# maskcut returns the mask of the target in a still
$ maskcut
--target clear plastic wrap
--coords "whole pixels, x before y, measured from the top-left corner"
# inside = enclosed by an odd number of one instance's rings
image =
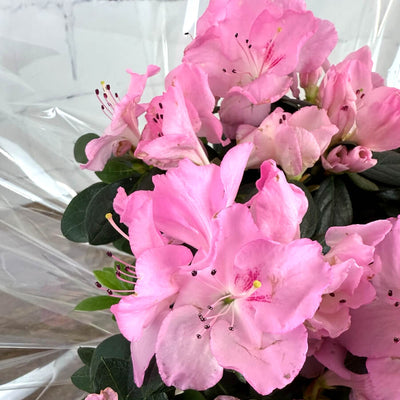
[[[143,74],[148,64],[158,64],[163,72],[150,80],[144,96],[148,99],[163,91],[163,79],[167,72],[179,63],[184,48],[191,39],[185,32],[195,35],[195,21],[207,6],[207,0],[135,0],[127,1],[73,0],[3,0],[0,4],[0,296],[0,400],[33,399],[81,399],[84,394],[71,385],[70,376],[80,365],[75,350],[82,345],[95,344],[117,330],[108,312],[81,313],[73,310],[76,304],[86,297],[97,294],[91,271],[111,264],[103,246],[96,247],[68,242],[60,233],[60,221],[63,210],[76,193],[97,180],[93,173],[81,170],[73,158],[73,145],[77,138],[87,132],[101,133],[108,121],[101,111],[93,90],[105,79],[117,91],[124,95],[129,82],[128,68]],[[393,0],[358,1],[339,0],[335,2],[308,0],[307,5],[317,16],[335,22],[339,35],[339,43],[329,60],[335,64],[350,52],[366,44],[371,47],[376,70],[384,77],[389,86],[400,87],[400,24],[400,3]]]

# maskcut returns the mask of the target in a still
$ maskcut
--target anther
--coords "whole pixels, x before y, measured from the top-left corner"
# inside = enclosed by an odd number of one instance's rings
[[[161,102],[157,105],[159,105],[160,109],[163,109],[163,106]]]
[[[400,305],[400,301],[399,303],[398,301],[394,303],[394,306],[397,307]]]
[[[227,72],[227,71],[224,67],[222,70],[223,72]]]
[[[234,329],[234,327],[233,326],[230,326],[229,325],[228,330],[233,331]]]
[[[211,271],[211,275],[214,275],[212,276],[216,275],[217,272],[216,269],[214,269]]]
[[[160,118],[163,119],[163,114],[160,114]]]
[[[110,295],[114,294],[112,293],[114,292],[110,289],[107,289],[107,293]]]
[[[201,339],[203,337],[199,334],[196,335],[197,339]]]
[[[362,99],[365,95],[365,93],[361,94],[360,98]]]
[[[194,271],[191,271],[191,274],[194,278],[197,274],[197,271],[196,270],[192,270]]]
[[[97,281],[96,280],[95,285],[97,288],[101,288],[103,286]]]
[[[238,37],[238,33],[235,33],[235,38],[237,38]]]
[[[110,90],[110,86],[108,83],[106,86],[106,90]]]
[[[158,113],[156,113],[156,119],[160,119],[160,117]]]
[[[209,305],[207,307],[209,310],[213,310],[213,306]]]
[[[206,330],[210,328],[210,326],[211,325],[208,324],[204,325],[204,329],[206,329]]]
[[[247,39],[245,40],[246,44],[249,43],[249,39]]]
[[[158,122],[156,118],[153,118],[153,120],[155,123],[159,123]]]
[[[343,303],[341,304],[346,303],[346,300],[345,299],[341,299],[339,302],[339,303]]]
[[[174,305],[174,303],[173,303],[168,306],[170,307],[168,308],[173,309]]]
[[[111,251],[107,251],[106,254],[108,257],[112,257],[112,255],[113,255]]]
[[[232,73],[236,73],[237,72],[236,69],[232,69]]]
[[[251,43],[250,45],[248,45],[249,50],[252,46]]]
[[[331,292],[330,294],[329,292],[329,296],[334,297],[335,297],[335,293],[333,292]]]
[[[392,296],[393,295],[393,291],[392,290],[388,290],[388,296]]]
[[[283,119],[281,117],[279,120],[279,124],[282,124],[283,123]]]
[[[398,343],[400,340],[398,337],[394,337],[393,340],[395,343]]]
[[[99,89],[95,89],[95,94],[98,95],[99,95],[100,92]]]
[[[282,118],[285,122],[286,119],[286,115],[284,114],[282,114]]]
[[[347,106],[349,105],[345,105],[341,107],[342,112],[343,111],[347,111],[349,107]]]

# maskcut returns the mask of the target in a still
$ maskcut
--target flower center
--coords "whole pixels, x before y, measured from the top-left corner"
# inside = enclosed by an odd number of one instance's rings
[[[202,333],[213,326],[219,318],[224,317],[225,320],[227,315],[230,313],[230,324],[228,328],[229,331],[233,331],[235,322],[235,311],[233,306],[235,301],[241,299],[246,299],[250,298],[257,289],[261,288],[262,284],[259,280],[254,280],[251,288],[237,295],[230,293],[225,294],[217,299],[213,304],[207,305],[206,310],[198,313],[198,317],[202,324],[204,323],[202,332],[197,334],[196,337],[201,340],[202,336]]]

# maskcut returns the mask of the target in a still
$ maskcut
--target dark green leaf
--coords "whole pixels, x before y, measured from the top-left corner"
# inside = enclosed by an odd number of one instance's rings
[[[88,242],[88,235],[84,221],[88,206],[92,198],[102,189],[107,185],[100,182],[90,186],[81,192],[71,200],[64,213],[61,222],[61,230],[63,235],[68,239],[75,242]]]
[[[93,245],[107,244],[120,238],[121,236],[111,225],[105,217],[106,213],[112,213],[114,221],[119,225],[119,216],[113,211],[113,201],[117,193],[118,187],[123,187],[128,191],[133,187],[134,183],[132,179],[127,179],[125,180],[106,185],[97,192],[92,198],[87,207],[87,211],[85,215],[85,226],[87,233],[89,243]]]
[[[393,188],[391,189],[382,190],[376,193],[376,198],[377,196],[379,206],[384,210],[386,217],[397,217],[400,213],[400,188]]]
[[[142,175],[135,188],[135,190],[152,190],[154,189],[154,185],[152,180],[153,176],[160,174],[164,174],[166,172],[154,167],[153,167],[148,172],[143,175]]]
[[[89,367],[87,366],[83,366],[83,367],[79,369],[71,376],[71,380],[74,385],[78,388],[86,392],[92,393],[94,389],[92,385],[89,373]]]
[[[79,347],[78,350],[78,355],[83,363],[87,366],[89,366],[91,362],[92,357],[95,349],[94,347]]]
[[[206,400],[206,396],[205,398],[201,393],[194,390],[187,390],[183,392],[185,393],[179,394],[181,395],[176,396],[176,399],[181,400]]]
[[[317,239],[322,243],[326,232],[329,227],[334,226],[348,225],[352,223],[353,213],[351,200],[347,189],[343,181],[340,176],[330,176],[322,182],[314,197],[314,202],[320,213],[320,221],[319,226],[317,229]]]
[[[134,177],[138,178],[147,172],[149,168],[143,161],[137,159],[127,155],[124,156],[111,158],[106,164],[102,172],[96,172],[96,174],[103,182],[107,183],[111,183],[125,178]]]
[[[114,247],[119,250],[124,252],[130,255],[133,255],[130,245],[129,241],[123,237],[120,238],[113,242]]]
[[[74,146],[74,156],[75,160],[79,163],[85,164],[88,160],[86,156],[85,150],[87,143],[88,143],[92,140],[99,137],[97,134],[93,133],[87,133],[79,138],[76,142]]]
[[[347,173],[348,177],[352,180],[355,185],[361,189],[367,191],[378,191],[379,187],[373,182],[366,178],[356,173]]]
[[[114,359],[126,361],[130,361],[130,342],[124,338],[121,334],[117,334],[106,339],[101,343],[98,346],[95,350],[91,361],[90,370],[90,375],[93,380],[97,370],[102,360],[107,359]]]
[[[114,297],[108,296],[93,296],[95,297],[90,297],[83,300],[79,303],[78,304],[75,308],[76,311],[93,311],[106,309],[110,308],[113,304],[119,303],[119,299]]]
[[[117,392],[120,399],[126,399],[130,391],[133,384],[133,374],[130,360],[123,360],[115,358],[104,358],[102,357],[98,366],[93,380],[93,384],[95,392],[99,392],[107,387],[110,387]]]
[[[395,151],[387,151],[385,152],[378,152],[374,153],[374,158],[378,160],[378,163],[373,167],[363,172],[362,175],[367,178],[384,184],[396,186],[400,186],[400,154]]]

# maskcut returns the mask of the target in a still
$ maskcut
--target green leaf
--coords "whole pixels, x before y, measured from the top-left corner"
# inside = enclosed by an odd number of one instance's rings
[[[107,183],[111,183],[125,178],[134,177],[138,178],[147,172],[149,168],[143,161],[132,157],[128,155],[123,155],[125,156],[111,158],[106,164],[102,172],[96,172],[96,174],[103,182]]]
[[[95,348],[93,347],[79,347],[78,350],[78,355],[83,363],[87,366],[90,366],[91,361]]]
[[[373,154],[373,157],[378,160],[378,163],[373,167],[361,173],[365,177],[384,184],[396,186],[400,186],[400,154],[395,151],[388,151],[384,152],[377,152]]]
[[[119,298],[117,298],[109,296],[93,296],[95,297],[90,297],[83,300],[74,308],[74,310],[79,311],[94,311],[98,310],[109,309],[113,304],[117,304],[119,302]]]
[[[110,387],[118,393],[118,399],[126,399],[133,385],[133,374],[130,360],[124,360],[113,358],[103,358],[102,356],[93,380],[94,391],[97,392],[106,388],[106,387]]]
[[[87,207],[84,222],[85,228],[87,232],[88,240],[90,244],[95,245],[107,244],[120,238],[121,236],[111,225],[105,217],[106,213],[112,213],[114,221],[119,225],[119,216],[113,211],[113,201],[117,193],[118,187],[123,187],[128,191],[133,187],[134,183],[132,179],[127,179],[103,186],[92,198]]]
[[[123,289],[129,290],[133,289],[133,285],[123,281],[119,280],[116,276],[116,269],[111,267],[106,267],[101,270],[97,270],[93,271],[94,274],[99,283],[108,288],[114,290],[125,290]],[[115,263],[118,264],[120,263]]]
[[[361,189],[367,191],[378,191],[379,187],[373,182],[357,173],[347,173],[348,177],[352,180],[355,185]]]
[[[325,233],[329,227],[334,226],[348,225],[352,223],[353,215],[351,200],[347,189],[343,181],[340,176],[330,176],[322,182],[314,197],[314,201],[320,213],[320,222],[317,231],[317,239],[323,244]]]
[[[85,150],[87,143],[94,139],[99,138],[98,134],[92,133],[87,133],[79,138],[76,142],[74,146],[74,156],[75,160],[79,163],[86,164],[88,160],[86,156]]]
[[[103,359],[117,359],[119,360],[130,361],[130,342],[126,339],[120,334],[117,334],[106,339],[101,343],[98,346],[95,350],[91,361],[90,370],[90,375],[93,380],[96,375],[97,370]]]
[[[185,390],[184,393],[180,394],[181,395],[176,396],[176,399],[181,400],[206,400],[206,396],[205,398],[201,393],[194,390]]]
[[[400,213],[400,188],[390,188],[392,189],[387,189],[376,192],[376,196],[378,200],[378,204],[380,208],[384,210],[386,217],[397,217]]]
[[[88,242],[88,233],[84,222],[88,206],[92,198],[102,189],[107,185],[103,183],[99,182],[90,186],[81,192],[71,200],[64,213],[61,222],[61,230],[63,235],[68,239],[75,242]]]
[[[74,385],[78,388],[86,392],[90,393],[94,391],[91,381],[89,371],[89,367],[85,365],[79,369],[71,376],[71,380]]]

